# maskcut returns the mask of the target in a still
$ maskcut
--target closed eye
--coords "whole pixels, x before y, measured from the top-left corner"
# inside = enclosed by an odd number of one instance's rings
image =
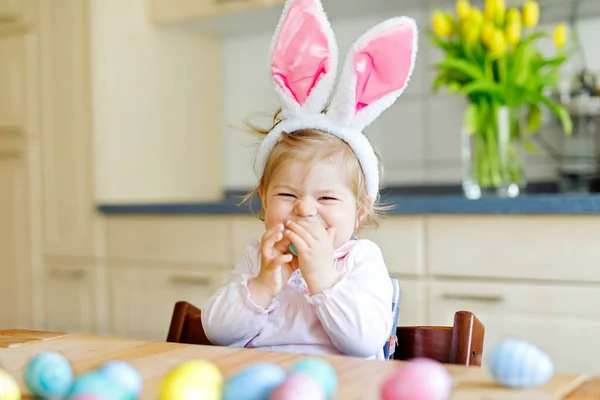
[[[333,197],[321,197],[321,200],[330,201],[334,201],[338,200],[337,198]]]
[[[277,196],[288,197],[295,198],[296,196],[290,193],[278,193]]]

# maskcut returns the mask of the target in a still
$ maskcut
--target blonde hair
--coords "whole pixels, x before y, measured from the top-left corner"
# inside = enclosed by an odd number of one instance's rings
[[[292,132],[282,132],[280,138],[273,148],[267,159],[263,174],[254,188],[243,198],[242,203],[250,201],[258,195],[262,189],[266,190],[275,171],[289,160],[300,160],[309,164],[327,159],[337,159],[350,175],[351,188],[357,202],[357,215],[361,216],[358,229],[370,227],[378,227],[378,218],[393,207],[379,204],[379,196],[372,202],[367,193],[365,178],[359,160],[347,143],[335,136],[319,130],[309,129],[303,129]],[[273,116],[272,126],[267,130],[246,122],[246,127],[250,132],[260,135],[266,135],[278,124],[283,120],[279,118],[281,108]],[[258,213],[259,218],[264,221],[264,205]],[[380,160],[380,155],[375,151],[378,161]]]

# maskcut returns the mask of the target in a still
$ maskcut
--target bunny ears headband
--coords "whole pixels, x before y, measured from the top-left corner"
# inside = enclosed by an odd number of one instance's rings
[[[356,154],[365,177],[368,195],[375,202],[379,186],[379,172],[377,159],[371,145],[362,130],[372,122],[399,97],[406,87],[415,63],[417,48],[418,31],[414,20],[406,17],[392,18],[375,26],[363,34],[352,46],[347,56],[337,90],[332,97],[326,113],[322,113],[329,100],[333,87],[338,64],[338,51],[333,32],[319,0],[287,0],[273,38],[270,55],[270,75],[280,102],[285,119],[271,130],[260,145],[256,162],[257,172],[261,177],[268,157],[282,132],[292,132],[302,129],[315,129],[335,135],[346,142]]]

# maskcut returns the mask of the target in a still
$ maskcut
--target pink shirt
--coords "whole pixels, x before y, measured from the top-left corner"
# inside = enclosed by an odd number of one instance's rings
[[[247,246],[245,257],[237,263],[227,284],[213,295],[202,311],[202,322],[206,335],[214,345],[255,348],[277,351],[313,354],[340,354],[365,358],[383,359],[383,347],[390,335],[393,322],[391,306],[393,292],[388,272],[379,247],[371,241],[363,239],[351,239],[334,252],[334,266],[342,277],[333,287],[313,296],[308,291],[306,283],[299,270],[295,271],[285,287],[276,297],[266,310],[253,302],[247,287],[248,279],[257,275],[260,269],[260,254],[259,243],[253,243]]]

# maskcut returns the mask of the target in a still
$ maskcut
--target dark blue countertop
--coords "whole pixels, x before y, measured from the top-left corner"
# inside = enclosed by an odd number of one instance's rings
[[[388,215],[435,214],[507,214],[538,215],[548,214],[552,215],[595,214],[600,213],[600,194],[529,194],[516,198],[487,198],[476,200],[469,200],[460,195],[382,195],[383,204],[393,205],[394,209],[387,212]],[[98,210],[104,214],[197,214],[248,215],[259,209],[259,204],[253,204],[252,211],[248,205],[238,205],[240,199],[228,198],[220,202],[177,203],[159,204],[123,204],[99,205]]]

